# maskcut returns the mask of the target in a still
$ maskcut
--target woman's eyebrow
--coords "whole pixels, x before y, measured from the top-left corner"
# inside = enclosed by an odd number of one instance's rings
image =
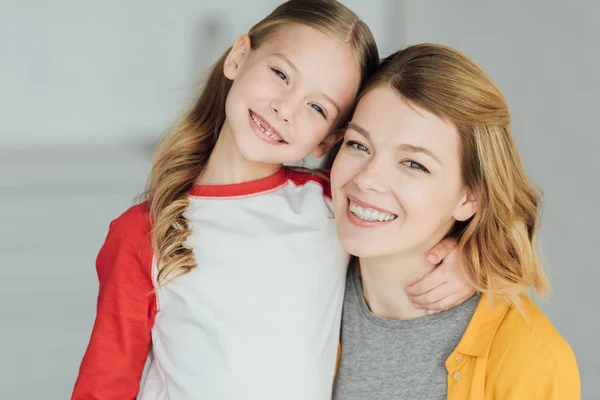
[[[423,147],[407,144],[402,144],[397,146],[397,150],[400,151],[410,152],[415,153],[421,153],[425,154],[434,160],[439,164],[443,166],[443,165],[439,158],[429,150]]]
[[[402,144],[397,146],[397,151],[402,151],[414,153],[421,153],[425,154],[431,158],[439,164],[443,166],[441,160],[432,152],[424,147],[407,144]],[[348,129],[352,129],[366,138],[366,139],[371,140],[371,134],[364,128],[353,122],[348,123]]]
[[[350,122],[348,126],[348,129],[351,129],[355,131],[363,136],[367,139],[370,140],[371,138],[371,136],[369,132],[364,128],[357,124],[353,122]]]

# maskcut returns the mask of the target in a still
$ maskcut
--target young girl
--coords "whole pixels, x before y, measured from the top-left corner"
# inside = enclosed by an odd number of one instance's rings
[[[353,400],[384,399],[432,399],[468,400],[517,399],[564,400],[581,398],[577,364],[570,346],[525,293],[531,286],[543,296],[549,285],[534,248],[540,194],[525,174],[509,129],[510,117],[504,97],[488,76],[471,60],[455,50],[442,46],[425,44],[410,47],[388,57],[362,93],[332,170],[331,181],[339,238],[345,249],[360,259],[349,271],[343,313],[341,361],[335,384],[334,399]],[[482,295],[477,295],[446,312],[430,316],[415,308],[397,286],[419,279],[431,270],[422,253],[445,236],[457,237],[464,273]],[[373,212],[378,214],[378,222],[371,222]]]
[[[299,161],[313,151],[319,157],[337,138],[335,133],[350,114],[358,90],[379,64],[377,49],[368,27],[350,10],[333,0],[293,1],[285,2],[235,42],[216,64],[197,103],[160,145],[147,187],[146,202],[133,207],[111,223],[109,233],[96,261],[100,285],[96,321],[73,393],[73,399],[132,399],[138,394],[141,375],[150,349],[151,362],[141,395],[145,399],[327,399],[331,394],[348,255],[339,245],[330,207],[328,183],[319,176],[282,167],[284,163]],[[456,291],[467,298],[472,289],[465,287],[454,263]],[[431,282],[444,280],[439,273]]]

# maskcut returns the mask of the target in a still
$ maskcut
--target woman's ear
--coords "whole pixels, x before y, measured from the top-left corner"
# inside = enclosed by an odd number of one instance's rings
[[[225,60],[223,70],[224,74],[228,79],[233,80],[235,79],[238,73],[241,66],[248,56],[250,52],[251,48],[251,43],[250,38],[246,33],[237,38]]]
[[[454,212],[453,216],[455,220],[460,221],[466,221],[474,215],[478,209],[478,203],[475,195],[469,190],[467,190],[466,194],[461,198],[460,202]]]

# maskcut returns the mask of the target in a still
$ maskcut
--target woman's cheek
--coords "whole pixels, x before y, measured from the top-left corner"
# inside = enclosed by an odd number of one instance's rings
[[[343,186],[351,182],[356,175],[359,174],[362,169],[364,164],[364,160],[360,157],[346,153],[345,152],[336,169],[340,172],[337,173],[339,182],[339,186]]]
[[[346,160],[347,156],[343,147],[337,155],[333,165],[331,173],[331,184],[333,188],[339,188],[344,185],[342,182],[346,179],[343,177],[349,173],[349,168]]]

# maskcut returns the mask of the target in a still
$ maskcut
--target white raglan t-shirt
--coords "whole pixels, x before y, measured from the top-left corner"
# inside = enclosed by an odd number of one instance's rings
[[[150,223],[147,205],[134,206],[111,224],[109,234],[97,260],[100,289],[96,322],[75,389],[74,398],[133,398],[137,393],[146,355],[150,352],[151,364],[141,391],[141,399],[281,400],[330,400],[336,359],[346,271],[349,258],[338,242],[327,180],[309,172],[284,168],[274,175],[257,181],[233,185],[211,186],[194,186],[190,192],[190,206],[185,215],[193,229],[187,243],[193,250],[198,266],[189,273],[160,288],[156,282],[157,273],[149,240]]]

